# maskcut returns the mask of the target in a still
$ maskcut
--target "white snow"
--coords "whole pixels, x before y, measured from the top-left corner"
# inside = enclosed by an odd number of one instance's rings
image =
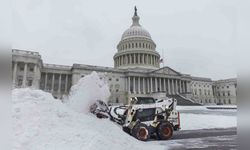
[[[237,116],[236,114],[237,110],[215,110],[207,109],[206,106],[177,106],[177,110],[180,111],[180,118],[181,126],[181,130],[192,130],[203,129],[218,128],[222,128],[237,127]]]
[[[181,126],[181,130],[191,130],[204,129],[217,128],[221,128],[236,127],[237,125],[237,117],[235,116],[214,115],[206,114],[197,114],[185,113],[181,113],[180,118]]]
[[[66,100],[69,106],[73,109],[81,113],[89,113],[89,106],[95,102],[97,100],[101,100],[105,102],[107,102],[110,95],[109,87],[105,81],[100,79],[99,75],[95,72],[90,73],[92,74],[86,76],[78,81],[78,83],[72,86],[70,92],[69,100]]]
[[[94,115],[86,113],[85,108],[94,100],[98,98],[104,98],[102,96],[106,97],[106,86],[103,82],[96,80],[97,74],[94,73],[79,82],[79,91],[73,88],[68,103],[64,104],[59,100],[53,98],[51,94],[39,90],[25,89],[14,89],[12,92],[12,101],[13,105],[12,110],[13,134],[13,150],[118,150],[131,150],[136,149],[151,150],[166,149],[166,146],[144,142],[138,141],[124,132],[122,130],[118,125],[106,119],[97,119]]]

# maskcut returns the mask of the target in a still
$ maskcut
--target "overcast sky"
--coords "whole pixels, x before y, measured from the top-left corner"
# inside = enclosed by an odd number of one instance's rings
[[[237,73],[235,60],[237,60],[235,53],[235,44],[237,17],[237,13],[236,0],[159,0],[155,1],[151,0],[127,0],[125,1],[117,0],[23,0],[13,0],[13,48],[28,50],[37,51],[42,55],[43,63],[48,63],[66,65],[71,65],[77,63],[113,67],[113,55],[117,52],[116,47],[121,38],[122,33],[131,25],[133,13],[135,4],[138,9],[138,14],[140,17],[140,23],[144,28],[148,30],[157,46],[156,49],[160,54],[164,53],[164,60],[165,65],[170,67],[177,71],[195,76],[209,77],[215,80],[219,79],[235,77]]]

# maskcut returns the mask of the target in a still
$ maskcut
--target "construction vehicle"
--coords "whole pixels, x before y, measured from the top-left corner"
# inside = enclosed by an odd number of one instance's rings
[[[130,100],[128,105],[123,106],[119,106],[107,108],[107,104],[103,108],[103,102],[98,102],[95,113],[98,118],[105,118],[109,117],[113,121],[121,125],[124,131],[139,140],[146,141],[151,137],[155,137],[160,140],[166,140],[171,138],[174,130],[180,130],[180,117],[179,113],[176,109],[177,102],[175,99],[164,97],[166,98],[161,98],[155,99],[152,97],[132,97]]]

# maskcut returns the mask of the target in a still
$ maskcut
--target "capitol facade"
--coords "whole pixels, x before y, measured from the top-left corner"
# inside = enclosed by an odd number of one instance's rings
[[[179,102],[183,101],[192,102],[203,104],[236,104],[237,86],[237,82],[236,78],[214,81],[209,78],[195,77],[188,74],[181,73],[167,66],[160,68],[160,55],[156,50],[156,46],[149,32],[141,26],[136,8],[132,20],[132,25],[123,33],[120,41],[117,46],[117,51],[114,56],[114,67],[105,67],[80,64],[74,64],[71,66],[67,66],[43,63],[41,56],[38,52],[14,49],[12,51],[12,70],[13,88],[17,88],[30,87],[52,93],[53,97],[60,99],[64,96],[69,94],[70,87],[79,81],[79,79],[95,71],[99,74],[101,79],[105,79],[109,85],[111,94],[110,99],[110,103],[127,103],[129,97],[138,96],[167,96],[176,98]]]

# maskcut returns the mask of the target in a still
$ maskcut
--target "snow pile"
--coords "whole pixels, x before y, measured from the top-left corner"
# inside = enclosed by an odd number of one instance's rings
[[[79,88],[87,91],[83,91],[86,95],[82,94],[81,91],[76,90],[72,96],[72,102],[70,105],[63,103],[59,100],[54,99],[51,94],[39,90],[23,89],[14,89],[12,92],[12,101],[13,105],[12,109],[13,135],[13,150],[87,150],[101,150],[105,149],[112,150],[121,150],[136,149],[151,150],[166,149],[166,146],[159,145],[155,145],[151,143],[142,142],[135,139],[124,132],[122,130],[119,126],[107,119],[98,119],[93,115],[85,113],[84,107],[89,104],[90,100],[100,98],[99,96],[104,96],[100,89],[106,89],[98,81],[95,74],[92,74],[88,79],[80,81],[90,85],[92,93],[86,93],[90,90],[81,85]],[[75,106],[79,103],[80,107]],[[96,85],[99,85],[98,89]],[[85,100],[88,102],[83,102]]]
[[[101,80],[97,73],[96,72],[92,72],[91,74],[86,76],[78,81],[78,83],[71,87],[70,94],[68,102],[69,106],[75,110],[81,113],[88,113],[90,105],[91,105],[97,100],[101,100],[107,103],[110,93],[109,89],[108,84],[103,81],[105,80]]]

